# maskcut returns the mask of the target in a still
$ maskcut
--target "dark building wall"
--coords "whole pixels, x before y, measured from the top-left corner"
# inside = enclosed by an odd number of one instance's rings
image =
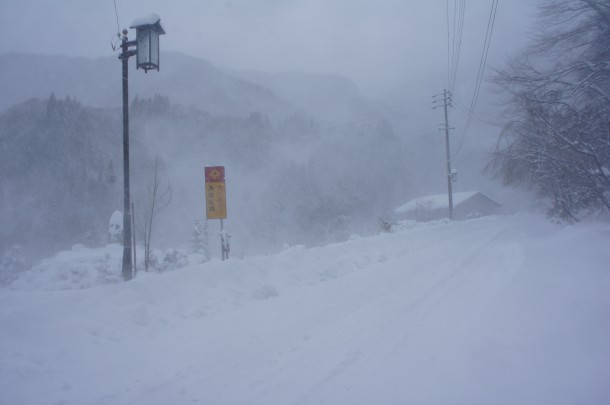
[[[501,206],[497,203],[482,194],[478,193],[462,203],[454,209],[454,215],[455,219],[464,219],[488,215],[492,215],[498,213]]]

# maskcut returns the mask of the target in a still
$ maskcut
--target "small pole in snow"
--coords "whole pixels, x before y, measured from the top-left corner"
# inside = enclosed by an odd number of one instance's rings
[[[132,242],[133,262],[133,266],[134,278],[136,274],[137,276],[137,270],[136,249],[136,238],[135,231],[136,233],[135,224],[135,213],[134,204],[132,201],[131,206],[131,211],[132,233]]]
[[[230,236],[229,234],[224,232],[224,224],[223,219],[220,219],[221,230],[220,234],[221,240],[221,253],[222,261],[227,260],[228,260],[229,256],[230,246],[229,242]]]
[[[220,219],[220,231],[221,249],[221,256],[223,262],[225,260],[224,253],[224,246],[223,227],[223,219]]]

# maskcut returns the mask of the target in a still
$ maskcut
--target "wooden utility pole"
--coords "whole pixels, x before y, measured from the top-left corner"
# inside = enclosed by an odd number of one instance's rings
[[[135,55],[135,51],[128,48],[135,45],[135,41],[128,41],[127,30],[123,30],[123,35],[121,45],[122,53],[118,56],[122,63],[122,84],[123,118],[123,161],[124,183],[124,190],[123,243],[123,249],[122,274],[125,281],[131,280],[133,276],[132,265],[131,214],[130,191],[129,164],[129,121],[128,98],[128,58]]]

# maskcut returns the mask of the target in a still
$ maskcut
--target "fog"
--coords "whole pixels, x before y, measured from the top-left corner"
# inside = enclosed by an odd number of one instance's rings
[[[132,197],[137,203],[150,178],[151,161],[158,154],[162,162],[161,178],[173,188],[172,204],[159,216],[154,239],[157,247],[188,247],[193,221],[204,217],[203,166],[226,165],[229,214],[226,224],[233,237],[235,255],[274,251],[293,244],[313,245],[348,239],[352,233],[377,233],[379,217],[390,216],[393,209],[412,198],[447,192],[443,109],[433,109],[433,97],[448,87],[448,46],[453,46],[453,17],[447,15],[447,6],[455,7],[458,2],[360,1],[186,1],[176,2],[119,0],[115,3],[69,0],[57,4],[38,0],[29,2],[4,1],[0,5],[0,22],[9,34],[0,38],[0,56],[4,55],[0,82],[9,90],[1,97],[5,126],[17,118],[6,111],[31,98],[41,99],[40,118],[52,92],[60,101],[69,96],[82,104],[73,111],[103,122],[99,109],[108,113],[107,125],[85,126],[89,137],[97,136],[88,153],[100,157],[99,172],[90,176],[102,176],[102,167],[112,164],[119,181],[104,185],[104,198],[97,203],[95,233],[102,233],[112,212],[122,209],[122,168],[119,119],[120,87],[116,31],[141,16],[157,12],[167,34],[161,37],[161,71],[145,74],[130,67],[130,100],[142,99],[141,110],[132,107]],[[503,103],[487,79],[509,58],[525,46],[534,12],[534,1],[522,0],[499,4],[481,91],[471,126],[465,132],[466,120],[473,95],[492,2],[467,2],[452,107],[449,112],[452,166],[459,171],[454,191],[480,190],[494,197],[508,210],[522,206],[521,194],[505,189],[482,172],[500,130],[497,117]],[[40,199],[31,207],[44,205],[44,193],[36,199],[7,172],[3,176],[3,218],[9,218],[23,200]],[[41,243],[23,236],[16,222],[2,236],[0,251],[15,243]],[[20,54],[40,55],[42,59],[29,59]],[[63,236],[64,243],[83,242]],[[66,134],[65,127],[57,127],[57,133]],[[33,111],[21,106],[21,115]],[[48,183],[63,182],[59,176]]]
[[[192,0],[174,2],[160,1],[116,0],[119,28],[126,28],[138,17],[154,12],[160,16],[167,35],[162,38],[162,52],[173,50],[204,58],[222,67],[277,72],[291,70],[342,75],[354,80],[367,95],[378,95],[423,77],[428,80],[436,76],[440,91],[447,73],[447,5],[443,0],[425,2],[386,0],[378,2],[339,0],[332,1],[318,0],[259,0],[212,0],[203,2]],[[0,51],[5,52],[22,52],[97,57],[111,54],[111,38],[117,31],[117,21],[113,1],[92,1],[66,0],[59,3],[35,0],[26,3],[8,0],[0,3],[0,23],[8,34],[0,38]],[[489,60],[490,65],[497,65],[522,46],[531,24],[535,0],[517,0],[501,3],[497,14]],[[462,84],[474,81],[484,38],[491,2],[476,1],[466,3],[460,78]]]

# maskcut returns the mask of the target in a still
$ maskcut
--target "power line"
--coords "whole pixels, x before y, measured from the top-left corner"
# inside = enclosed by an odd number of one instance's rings
[[[451,57],[450,34],[450,15],[449,0],[446,0],[446,11],[447,37],[447,86],[449,89],[451,82]]]
[[[501,125],[489,118],[484,117],[475,112],[473,115],[473,120],[481,123],[493,126],[501,127]],[[452,106],[456,108],[456,111],[459,111],[463,113],[463,115],[467,117],[470,112],[469,108],[458,100],[454,98],[455,105]]]
[[[447,0],[446,5],[447,10],[446,14],[447,34],[447,55],[448,87],[449,91],[453,91],[455,84],[458,72],[462,41],[464,24],[466,0],[460,0],[459,4],[454,0],[453,9],[452,11],[449,4],[449,0]],[[451,18],[454,21],[452,26],[450,22]]]
[[[116,0],[113,0],[117,26],[117,31],[116,38],[113,36],[111,39],[111,46],[114,52],[117,48],[117,44],[121,41],[121,37],[119,19],[118,12],[116,4]]]
[[[459,64],[461,49],[463,32],[464,24],[465,10],[466,0],[460,0],[459,11],[458,13],[456,10],[455,14],[457,18],[457,36],[456,34],[456,30],[454,27],[454,41],[453,58],[452,73],[450,82],[450,86],[449,90],[452,92],[454,91],[457,75]]]
[[[457,0],[454,0],[453,5],[453,30],[451,52],[451,60],[449,76],[449,85],[448,89],[451,89],[453,77],[453,72],[455,64],[455,56],[456,58],[455,51],[456,26],[457,8]]]
[[[116,17],[117,29],[117,35],[120,39],[120,28],[118,12],[116,2],[116,0],[113,0],[114,4],[115,13]]]
[[[499,0],[493,0],[488,22],[484,43],[477,75],[475,83],[475,87],[468,114],[458,149],[456,150],[454,158],[459,153],[463,145],[464,140],[472,121],[484,75],[485,68],[490,46]]]

